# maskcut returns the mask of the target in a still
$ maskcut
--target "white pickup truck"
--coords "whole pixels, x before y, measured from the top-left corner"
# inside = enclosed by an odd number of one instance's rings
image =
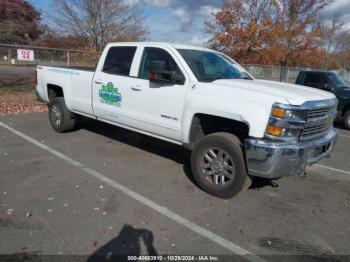
[[[49,103],[49,120],[55,131],[62,132],[73,130],[78,116],[85,116],[184,146],[192,151],[191,158],[192,173],[198,185],[207,192],[220,198],[230,198],[242,190],[247,184],[248,178],[256,176],[274,179],[292,175],[304,175],[306,165],[310,165],[329,155],[338,136],[332,124],[336,114],[337,101],[333,94],[323,91],[297,85],[255,79],[237,63],[225,55],[209,49],[183,45],[160,43],[111,43],[105,48],[96,69],[37,66],[37,83],[36,90],[39,99]]]

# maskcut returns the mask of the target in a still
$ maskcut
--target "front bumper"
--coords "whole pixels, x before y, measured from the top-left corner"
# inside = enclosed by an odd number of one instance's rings
[[[247,167],[249,175],[274,179],[286,176],[299,175],[303,175],[305,172],[305,166],[313,164],[328,156],[332,150],[336,141],[338,135],[335,129],[333,128],[324,136],[310,141],[297,143],[275,142],[271,142],[260,139],[246,139],[245,143],[246,159]]]

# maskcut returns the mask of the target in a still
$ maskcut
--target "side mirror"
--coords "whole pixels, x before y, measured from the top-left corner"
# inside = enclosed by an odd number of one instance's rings
[[[332,91],[333,89],[331,85],[327,83],[325,85],[324,83],[323,89],[328,91]]]
[[[149,78],[150,82],[152,82],[162,84],[184,84],[185,80],[184,76],[175,71],[165,71],[157,70],[149,73]]]

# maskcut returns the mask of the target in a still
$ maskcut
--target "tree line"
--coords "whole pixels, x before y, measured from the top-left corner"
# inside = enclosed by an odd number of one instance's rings
[[[332,0],[225,0],[222,9],[213,15],[212,20],[205,22],[205,30],[209,37],[208,46],[227,54],[239,62],[245,64],[259,64],[289,66],[297,66],[328,69],[350,68],[350,32],[344,25],[341,13],[336,13],[326,19],[321,13],[332,3]],[[136,1],[122,0],[53,0],[54,7],[47,16],[44,24],[41,12],[26,0],[0,0],[0,43],[17,44],[27,44],[59,48],[84,49],[95,51],[101,51],[108,42],[129,41],[142,41],[147,39],[149,33],[142,10]]]
[[[206,31],[211,37],[209,41],[210,46],[227,54],[244,64],[261,64],[285,66],[299,66],[326,69],[350,68],[350,31],[344,27],[342,20],[342,13],[335,13],[330,17],[324,18],[323,11],[331,4],[333,0],[232,0],[224,2],[223,8],[214,15],[214,21],[206,22]]]

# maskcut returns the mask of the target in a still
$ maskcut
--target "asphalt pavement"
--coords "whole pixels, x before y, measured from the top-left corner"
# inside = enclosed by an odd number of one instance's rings
[[[260,258],[270,261],[280,261],[278,255],[300,255],[289,261],[299,261],[303,255],[350,255],[350,131],[341,130],[335,149],[331,157],[310,168],[306,177],[288,177],[274,182],[257,180],[250,189],[229,200],[221,200],[202,192],[194,183],[189,170],[189,152],[178,146],[93,120],[82,120],[80,130],[64,134],[55,133],[50,127],[46,113],[33,113],[0,117],[0,254],[67,255],[81,255],[89,259],[95,255],[109,253],[131,255],[221,255],[248,254],[245,259],[256,262]]]

